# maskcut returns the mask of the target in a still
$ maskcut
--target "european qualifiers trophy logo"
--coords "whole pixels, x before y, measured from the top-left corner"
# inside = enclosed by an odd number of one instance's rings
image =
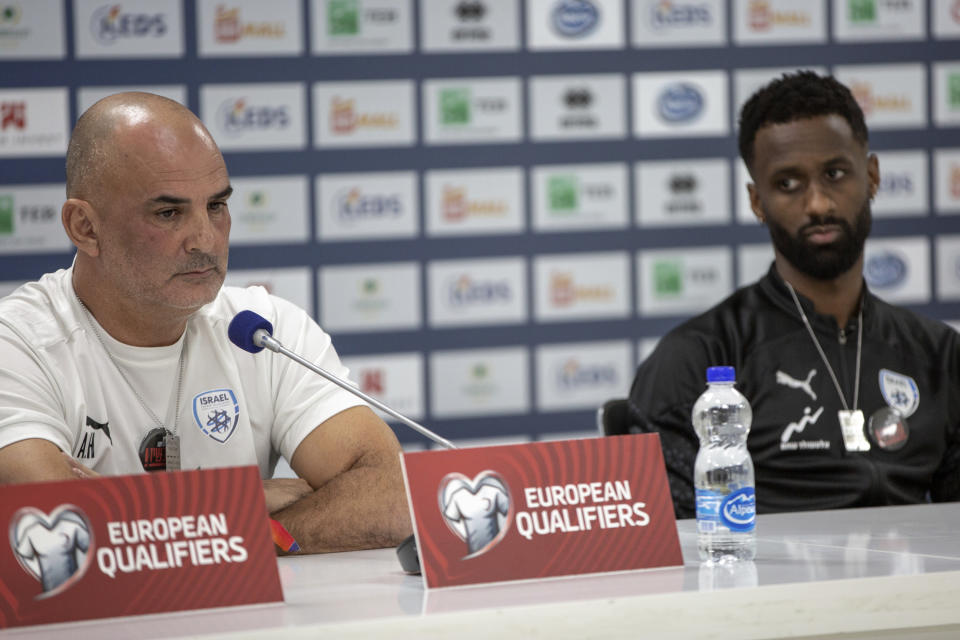
[[[48,514],[34,507],[25,507],[16,512],[10,523],[9,540],[12,551],[21,567],[41,584],[42,592],[36,596],[37,600],[52,597],[71,587],[85,574],[93,558],[94,538],[89,521],[83,511],[71,504],[62,504]]]
[[[507,485],[495,471],[485,470],[476,475],[472,480],[463,474],[455,472],[444,477],[438,490],[439,506],[445,522],[452,532],[467,544],[467,553],[464,560],[480,556],[495,547],[504,537],[508,531],[513,518],[512,501]]]

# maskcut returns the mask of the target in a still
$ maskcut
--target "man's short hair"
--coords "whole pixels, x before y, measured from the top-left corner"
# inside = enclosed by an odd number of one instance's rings
[[[742,108],[739,121],[739,152],[748,168],[752,168],[754,143],[757,131],[764,126],[829,115],[839,115],[847,121],[856,140],[862,144],[867,145],[868,134],[862,111],[849,89],[831,76],[820,76],[811,71],[801,71],[794,73],[787,73],[771,82],[752,95]]]

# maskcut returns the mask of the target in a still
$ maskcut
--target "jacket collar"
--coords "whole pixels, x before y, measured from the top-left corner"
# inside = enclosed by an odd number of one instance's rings
[[[796,318],[798,322],[802,322],[793,299],[785,282],[776,269],[775,263],[772,263],[767,273],[759,282],[760,289],[766,294],[773,304],[789,315]],[[821,314],[816,311],[812,301],[797,290],[797,297],[812,326],[816,329],[834,335],[839,331],[836,321],[832,316]],[[875,298],[870,292],[864,280],[862,298],[864,327],[869,328],[875,304]],[[857,327],[857,314],[853,314],[844,330],[848,332]]]

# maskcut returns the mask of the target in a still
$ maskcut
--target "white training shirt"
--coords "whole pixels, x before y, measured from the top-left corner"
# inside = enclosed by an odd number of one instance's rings
[[[146,435],[158,426],[137,400],[137,393],[168,429],[172,431],[181,348],[186,347],[176,431],[181,440],[181,467],[191,469],[257,464],[263,478],[271,477],[279,454],[289,461],[298,445],[316,427],[335,414],[364,402],[287,358],[266,350],[254,355],[231,344],[226,329],[236,313],[249,308],[273,323],[275,337],[291,350],[340,377],[348,375],[326,333],[298,306],[267,293],[262,287],[223,287],[215,300],[191,316],[183,336],[173,345],[162,347],[135,347],[119,343],[97,325],[104,346],[93,332],[91,322],[96,322],[80,305],[73,291],[71,268],[43,276],[38,282],[28,283],[0,301],[0,448],[27,438],[47,439],[102,475],[143,473],[139,450]],[[123,369],[128,385],[104,350],[105,345]]]

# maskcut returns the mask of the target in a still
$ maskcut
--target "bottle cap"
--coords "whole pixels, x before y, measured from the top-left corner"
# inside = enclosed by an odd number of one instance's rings
[[[713,366],[706,369],[706,379],[708,383],[721,382],[735,382],[735,368],[731,366]]]

